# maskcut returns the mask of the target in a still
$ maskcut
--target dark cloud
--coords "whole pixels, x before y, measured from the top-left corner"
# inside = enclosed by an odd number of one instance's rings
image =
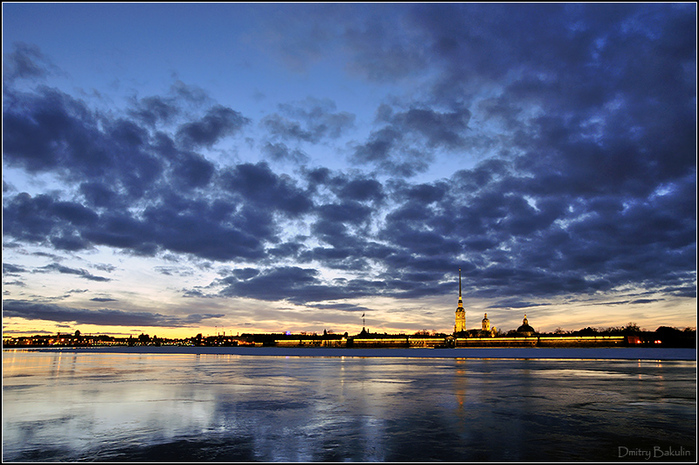
[[[262,151],[271,161],[291,161],[298,164],[301,164],[308,161],[308,157],[305,153],[298,149],[291,149],[283,143],[274,143],[268,142],[262,147]]]
[[[310,190],[315,192],[318,187],[321,186],[330,184],[332,181],[332,172],[330,169],[323,167],[308,169],[302,166],[302,171],[304,179],[308,182]]]
[[[327,300],[327,297],[333,293],[333,289],[329,286],[321,284],[316,270],[297,267],[279,267],[268,271],[263,274],[257,274],[246,279],[242,279],[232,275],[219,281],[225,286],[221,292],[222,296],[251,297],[262,300],[272,301],[288,299],[292,302],[302,300]]]
[[[206,319],[219,318],[225,316],[221,314],[192,314],[185,317],[170,316],[157,313],[125,311],[108,309],[82,309],[66,307],[50,304],[20,300],[3,300],[3,316],[8,317],[15,317],[30,320],[44,320],[58,322],[72,322],[76,324],[85,324],[115,326],[146,326],[169,327],[182,327],[195,326]]]
[[[317,270],[311,268],[289,267],[278,267],[262,271],[251,278],[241,279],[233,274],[211,283],[213,287],[222,287],[218,295],[230,297],[246,297],[269,301],[285,300],[297,304],[307,304],[311,306],[326,305],[318,302],[379,295],[398,298],[413,298],[451,292],[453,286],[447,283],[435,284],[434,278],[443,277],[444,273],[427,273],[423,272],[405,273],[398,271],[384,275],[378,279],[366,278],[323,280]],[[418,268],[424,263],[417,263]]]
[[[627,300],[622,300],[624,301],[615,301],[609,302],[595,303],[589,305],[599,306],[618,305],[624,305],[629,303],[631,301]]]
[[[416,202],[420,204],[427,205],[442,200],[446,194],[449,186],[443,182],[438,181],[432,184],[420,184],[405,186],[405,188],[398,191],[398,195],[404,193],[406,198],[412,202]]]
[[[3,281],[4,286],[13,286],[26,287],[26,283],[22,281]],[[4,295],[11,295],[10,291],[6,289],[3,292]]]
[[[171,183],[189,189],[205,187],[211,180],[215,172],[215,168],[214,164],[198,153],[185,149],[180,149],[169,135],[162,132],[157,132],[154,138],[153,150],[161,157],[168,161],[170,170],[162,176]]]
[[[296,258],[299,256],[299,252],[304,248],[303,242],[306,238],[297,238],[298,242],[284,242],[277,245],[273,247],[268,247],[267,252],[272,259],[285,258]]]
[[[214,103],[206,91],[199,87],[177,80],[170,87],[165,95],[159,95],[140,97],[133,95],[129,100],[129,107],[126,111],[127,115],[136,122],[141,123],[150,129],[158,127],[169,126],[183,119],[191,118],[190,113],[199,111],[208,105]],[[224,108],[219,106],[209,108],[208,120],[206,116],[197,123],[206,125],[207,121],[211,122],[215,127],[216,111]],[[218,117],[226,117],[225,111],[219,113]]]
[[[32,197],[25,193],[21,193],[4,202],[3,216],[4,233],[17,239],[31,242],[42,243],[49,242],[57,248],[64,250],[77,250],[89,246],[80,238],[79,228],[88,226],[96,221],[97,215],[81,205],[73,202],[60,202],[47,195],[40,195]]]
[[[233,275],[239,279],[245,280],[250,279],[258,275],[261,272],[257,269],[251,268],[247,268],[237,269],[233,271]]]
[[[546,304],[537,303],[525,301],[521,301],[513,298],[514,299],[507,299],[501,300],[487,307],[488,308],[523,308],[538,307]]]
[[[308,210],[312,203],[291,181],[274,175],[268,168],[244,165],[221,178],[235,183],[240,202],[250,195],[249,206],[235,207],[235,200],[226,195],[206,201],[172,192],[205,187],[213,180],[216,170],[213,164],[197,153],[181,149],[167,133],[155,133],[135,120],[109,117],[90,112],[84,103],[53,89],[45,88],[34,94],[12,93],[12,103],[5,107],[5,120],[9,131],[4,140],[5,160],[30,172],[55,172],[69,180],[80,180],[79,189],[82,199],[62,201],[51,195],[41,194],[34,197],[21,193],[4,202],[5,233],[18,239],[38,243],[49,243],[60,250],[75,251],[103,245],[126,249],[136,254],[151,255],[161,250],[191,253],[205,258],[225,260],[235,257],[260,258],[263,245],[258,238],[271,238],[275,233],[267,206],[292,214]],[[179,128],[179,134],[193,142],[207,144],[235,130],[247,121],[236,112],[215,105],[201,120]],[[268,190],[255,184],[261,175],[272,182]],[[138,215],[130,210],[134,202],[148,202]],[[21,141],[24,136],[34,140],[31,145]],[[202,100],[195,94],[186,96],[191,100]]]
[[[440,193],[432,203],[414,201],[415,187],[398,183],[392,197],[403,200],[386,216],[386,225],[380,236],[386,243],[402,247],[403,253],[390,255],[384,261],[393,261],[395,269],[417,269],[417,259],[434,257],[444,264],[456,267],[468,261],[476,265],[464,269],[465,288],[470,294],[492,297],[514,295],[543,297],[568,293],[606,291],[622,285],[637,282],[656,289],[671,283],[679,284],[692,279],[695,259],[694,192],[694,176],[678,179],[675,185],[661,189],[663,195],[651,194],[642,198],[596,195],[588,199],[571,194],[554,196],[544,191],[535,192],[528,189],[528,183],[539,178],[538,167],[529,171],[511,171],[502,164],[488,163],[457,173],[449,184],[456,187],[450,191],[419,188],[422,193]],[[434,283],[445,277],[433,277]],[[675,252],[655,254],[660,250]],[[456,262],[455,256],[465,257]]]
[[[462,135],[468,128],[468,123],[472,113],[464,108],[449,112],[440,112],[429,109],[417,108],[412,108],[405,112],[392,115],[388,121],[396,127],[400,129],[402,133],[409,132],[416,133],[424,137],[428,146],[433,147],[444,146],[450,148],[462,147],[465,143]]]
[[[366,142],[357,144],[349,160],[360,165],[371,164],[382,170],[396,175],[409,177],[426,170],[434,158],[434,149],[454,150],[467,148],[469,143],[465,136],[471,116],[470,111],[457,105],[456,110],[443,112],[429,108],[414,107],[402,112],[395,113],[391,107],[384,104],[377,110],[377,120],[384,125],[370,134]]]
[[[197,188],[205,187],[211,180],[215,172],[215,168],[213,164],[202,156],[198,154],[189,152],[179,152],[177,161],[173,166],[173,173],[174,177],[173,181],[179,185],[191,188],[199,187]]]
[[[16,80],[23,79],[36,79],[43,78],[49,75],[58,73],[58,69],[41,51],[36,45],[20,42],[16,42],[12,44],[13,51],[7,54],[3,54],[3,82],[7,85],[12,85]]]
[[[155,266],[154,270],[164,275],[171,276],[191,276],[195,273],[191,270],[175,266]]]
[[[152,127],[159,123],[167,123],[172,122],[181,111],[175,100],[156,96],[134,99],[132,105],[132,109],[128,110],[129,114],[133,117]]]
[[[3,263],[3,275],[6,276],[16,276],[20,273],[28,272],[27,271],[27,269],[22,266],[8,263]]]
[[[392,155],[393,150],[401,140],[402,136],[398,130],[390,127],[386,127],[376,131],[372,132],[367,142],[357,147],[352,159],[358,163],[386,163]]]
[[[371,311],[371,309],[363,306],[353,304],[341,303],[335,304],[312,304],[308,305],[309,307],[324,310],[334,310],[346,312],[363,312]]]
[[[308,212],[313,206],[313,202],[306,193],[297,187],[291,178],[281,176],[277,176],[266,163],[255,164],[245,163],[238,165],[232,169],[224,170],[221,174],[222,184],[229,192],[240,195],[246,201],[263,210],[273,209],[292,216],[298,215]]]
[[[90,110],[85,103],[55,89],[41,87],[34,93],[23,93],[6,89],[7,102],[4,107],[4,136],[3,140],[4,160],[8,165],[20,167],[31,173],[52,171],[70,182],[106,182],[120,193],[139,198],[155,186],[155,181],[163,174],[164,161],[151,145],[148,131],[132,121],[120,118],[111,119]]]
[[[293,140],[316,143],[325,138],[336,139],[354,125],[355,116],[347,112],[337,112],[335,103],[328,99],[318,99],[310,97],[304,101],[279,105],[280,113],[271,114],[261,121],[262,126],[270,132],[270,134],[283,140]]]
[[[637,299],[630,302],[632,304],[645,304],[652,303],[664,300],[665,299]]]
[[[322,205],[317,208],[317,213],[322,221],[326,221],[331,223],[335,222],[355,224],[360,224],[369,220],[373,212],[371,208],[363,204],[356,201],[349,201],[339,204],[328,204]]]
[[[221,138],[232,135],[240,131],[243,126],[250,123],[250,119],[245,117],[240,113],[230,108],[225,107],[221,105],[216,105],[208,110],[206,114],[199,120],[183,124],[177,131],[177,136],[186,146],[201,147],[210,147],[217,143]]]
[[[99,276],[95,276],[86,270],[67,267],[58,263],[53,263],[48,265],[41,267],[35,269],[34,272],[44,273],[54,271],[63,274],[71,274],[76,275],[85,279],[92,281],[103,282],[108,282],[112,279]]]
[[[356,179],[349,179],[344,182],[340,182],[335,185],[337,195],[341,198],[344,199],[359,201],[370,201],[379,202],[383,200],[385,196],[383,191],[383,187],[381,183],[374,179],[358,178]]]
[[[98,263],[93,265],[96,269],[110,273],[115,270],[116,270],[116,266],[109,264],[100,264]]]
[[[128,236],[137,242],[128,246],[133,247],[138,243],[142,246],[152,245],[159,249],[189,254],[213,260],[229,260],[239,258],[257,259],[262,257],[262,239],[270,233],[259,225],[253,226],[245,212],[234,216],[230,210],[222,212],[217,204],[209,204],[204,201],[191,202],[183,198],[172,197],[166,202],[154,205],[143,212],[143,220],[126,225]],[[102,231],[112,231],[115,229],[105,226]],[[256,237],[256,232],[265,234]]]
[[[123,207],[123,200],[119,198],[118,194],[111,189],[107,185],[100,182],[85,182],[80,185],[80,192],[89,204],[99,208],[121,205]]]
[[[231,297],[245,297],[268,301],[286,300],[292,303],[300,304],[364,297],[371,295],[408,296],[401,287],[396,287],[382,279],[336,279],[331,282],[324,281],[316,269],[287,266],[267,270],[247,279],[240,279],[234,275],[228,276],[213,283],[214,286],[223,286],[219,295]]]
[[[196,107],[200,107],[210,102],[211,99],[205,90],[195,85],[187,84],[177,79],[171,86],[168,93],[175,101],[180,102],[184,105],[185,104],[192,105]]]
[[[85,104],[55,89],[40,88],[36,94],[16,93],[11,88],[6,91],[7,101],[3,110],[4,135],[3,139],[4,161],[12,165],[17,165],[30,172],[45,171],[59,168],[64,163],[70,165],[77,161],[85,163],[85,169],[92,171],[99,167],[99,163],[94,157],[102,152],[96,141],[102,139],[96,120]],[[93,158],[88,159],[89,154],[93,154]]]

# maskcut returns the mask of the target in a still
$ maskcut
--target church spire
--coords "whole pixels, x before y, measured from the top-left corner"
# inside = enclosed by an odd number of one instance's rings
[[[461,274],[461,268],[459,268],[459,294],[458,307],[463,307],[462,297],[462,293]]]
[[[464,332],[466,329],[465,314],[465,310],[463,306],[462,296],[461,275],[461,270],[459,267],[459,294],[458,305],[455,314],[455,322],[454,331],[455,335]]]

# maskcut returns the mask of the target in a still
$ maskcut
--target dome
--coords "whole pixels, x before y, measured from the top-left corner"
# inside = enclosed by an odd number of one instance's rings
[[[531,335],[535,333],[536,333],[535,329],[528,324],[528,320],[525,313],[525,316],[523,320],[523,324],[519,327],[517,329],[517,333],[523,334],[526,335]]]
[[[523,333],[527,332],[530,333],[534,333],[536,332],[533,327],[532,327],[529,325],[522,325],[516,329],[518,333]]]

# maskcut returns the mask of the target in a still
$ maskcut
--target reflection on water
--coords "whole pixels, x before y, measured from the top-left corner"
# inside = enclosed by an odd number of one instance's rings
[[[62,353],[3,351],[3,461],[496,461],[642,460],[619,451],[684,450],[685,454],[662,459],[695,461],[696,401],[696,362],[503,360],[325,357],[262,357],[233,355],[149,354],[69,352]]]

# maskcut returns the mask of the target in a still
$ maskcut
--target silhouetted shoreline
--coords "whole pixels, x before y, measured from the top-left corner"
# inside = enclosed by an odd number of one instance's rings
[[[696,349],[676,348],[445,348],[317,348],[271,347],[234,347],[138,346],[132,347],[119,346],[115,347],[58,347],[4,348],[10,350],[37,352],[79,352],[102,353],[181,354],[245,355],[250,356],[336,357],[395,357],[440,358],[492,359],[569,359],[592,360],[596,359],[607,360],[673,360],[696,361]]]

